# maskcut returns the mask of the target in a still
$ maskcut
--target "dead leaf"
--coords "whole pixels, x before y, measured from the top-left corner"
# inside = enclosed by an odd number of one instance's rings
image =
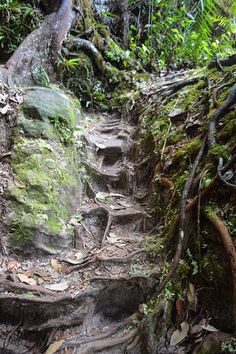
[[[9,271],[13,271],[20,267],[21,264],[16,260],[15,259],[11,259],[7,264],[7,267]]]
[[[124,206],[110,205],[108,206],[113,210],[121,210],[126,208]]]
[[[57,352],[60,347],[61,347],[65,340],[65,339],[61,340],[55,342],[50,345],[45,353],[46,354],[53,354]]]
[[[187,288],[187,298],[192,308],[196,311],[196,309],[198,301],[196,293],[194,286],[190,281]]]
[[[172,346],[176,345],[182,341],[187,336],[189,329],[189,324],[185,321],[180,324],[181,330],[175,330],[172,335],[170,341],[170,346]]]
[[[67,263],[71,265],[77,265],[81,263],[81,260],[79,260],[71,258],[65,258],[61,259],[61,261]]]
[[[128,201],[117,200],[117,203],[122,206],[126,208],[129,208],[133,206],[133,205],[127,202]]]
[[[51,262],[51,267],[55,270],[57,271],[62,270],[62,266],[63,267],[61,263],[56,259],[51,259],[50,264]]]
[[[215,332],[219,331],[219,330],[212,326],[208,324],[204,325],[201,325],[201,328],[207,331],[211,332]]]
[[[84,252],[80,251],[79,251],[75,254],[75,258],[78,260],[80,260],[84,258],[85,256]]]
[[[35,275],[39,277],[45,281],[50,281],[51,279],[51,275],[45,272],[38,270],[39,271],[35,271],[34,274]]]
[[[51,284],[45,285],[43,283],[43,287],[53,291],[58,291],[60,292],[66,290],[69,286],[67,282],[63,282],[55,284]]]
[[[96,194],[96,198],[102,201],[106,199],[109,195],[108,193],[104,192],[99,192]]]
[[[22,273],[18,273],[20,274],[17,274],[17,276],[21,282],[25,283],[29,285],[34,286],[37,284],[35,279],[31,278],[26,275]]]
[[[168,115],[170,118],[173,118],[183,114],[184,113],[186,113],[182,110],[177,108],[177,109],[171,111]]]
[[[104,149],[107,147],[103,144],[95,142],[97,143],[95,143],[96,147],[98,147],[100,149]]]
[[[12,110],[9,104],[7,104],[7,105],[0,109],[0,113],[3,115],[4,115],[10,110]]]
[[[184,313],[186,309],[186,307],[185,302],[179,299],[177,299],[176,302],[176,311],[178,316],[181,317]]]
[[[25,188],[25,184],[23,182],[16,178],[14,178],[14,182],[15,186],[21,189],[24,189]]]

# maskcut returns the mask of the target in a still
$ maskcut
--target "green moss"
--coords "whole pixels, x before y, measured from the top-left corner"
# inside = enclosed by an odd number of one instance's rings
[[[74,148],[65,147],[58,141],[46,141],[42,139],[32,139],[19,136],[14,146],[12,156],[12,168],[14,175],[15,185],[9,190],[8,194],[11,200],[10,207],[11,212],[7,221],[10,231],[10,243],[16,247],[21,247],[35,232],[35,230],[40,230],[46,234],[54,235],[63,233],[65,229],[65,223],[73,212],[78,201],[79,187],[79,183],[77,169],[75,162]]]
[[[215,160],[218,161],[221,156],[226,161],[228,160],[230,156],[230,152],[227,148],[226,146],[223,146],[219,144],[215,144],[214,146],[210,148],[209,152],[209,156]]]
[[[33,230],[29,228],[23,223],[19,222],[21,221],[19,219],[18,222],[14,223],[15,222],[12,223],[9,229],[10,237],[10,245],[14,247],[20,248],[24,246],[26,244],[33,239]]]
[[[201,146],[202,142],[199,138],[196,138],[189,142],[187,142],[179,148],[175,154],[175,157],[173,158],[180,158],[191,157],[197,153]]]

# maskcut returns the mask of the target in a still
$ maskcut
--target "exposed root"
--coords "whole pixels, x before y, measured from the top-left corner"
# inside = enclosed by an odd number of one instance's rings
[[[29,328],[28,326],[26,330],[38,332],[43,331],[50,329],[57,329],[62,327],[66,328],[80,325],[83,322],[85,315],[81,314],[78,317],[78,315],[75,317],[67,319],[61,319],[59,318],[50,320],[40,325],[33,326]]]
[[[143,276],[139,275],[141,276],[134,276],[130,277],[124,276],[117,277],[113,276],[109,277],[103,276],[95,276],[90,278],[90,282],[97,281],[102,281],[106,282],[115,281],[125,281],[129,282],[146,279],[148,278],[147,276]]]
[[[227,66],[231,66],[235,64],[236,64],[236,54],[232,55],[227,58],[223,59],[220,60],[220,66],[222,67]],[[213,60],[209,63],[208,68],[219,68],[219,60],[218,58],[215,60]]]
[[[93,240],[97,241],[95,236],[93,234],[88,228],[83,221],[80,221],[80,223],[88,234]]]
[[[79,49],[80,49],[89,55],[96,67],[101,73],[104,73],[106,66],[105,62],[101,54],[92,42],[88,40],[80,38],[75,38],[72,44],[72,46],[73,46]]]
[[[214,213],[215,212],[211,212],[209,213],[205,213],[205,214],[208,219],[213,225],[214,227],[218,232],[230,261],[232,274],[233,282],[233,309],[234,323],[234,327],[236,330],[236,250],[234,244],[227,227],[226,226],[219,216]]]
[[[105,339],[98,340],[88,343],[81,347],[80,354],[90,354],[94,352],[100,351],[121,345],[127,343],[127,344],[138,334],[139,328],[135,328],[127,334],[123,336]],[[68,345],[67,343],[67,347],[74,347],[77,345],[78,348],[79,343],[73,343],[73,345]]]
[[[84,260],[82,263],[76,265],[70,266],[66,272],[69,273],[73,271],[81,269],[90,265],[91,264],[96,262],[96,255],[93,255],[85,259]]]
[[[109,213],[108,218],[107,225],[105,231],[101,242],[101,246],[103,247],[107,236],[110,230],[112,222],[112,217]]]
[[[79,338],[78,336],[71,338],[63,344],[63,347],[70,347],[75,346],[79,344],[82,345],[88,343],[94,342],[100,340],[106,339],[106,338],[114,336],[116,333],[126,327],[127,325],[132,323],[132,321],[137,320],[139,316],[139,314],[140,313],[136,312],[116,326],[115,328],[110,331],[108,331],[99,335],[87,337],[85,340],[81,339],[82,336],[80,334]]]
[[[200,80],[197,78],[191,79],[191,78],[189,79],[185,79],[174,84],[172,83],[171,87],[165,92],[165,96],[167,97],[172,95],[174,94],[184,87],[188,85],[191,85],[196,83]]]
[[[224,159],[220,158],[219,161],[217,169],[217,174],[222,183],[228,187],[234,189],[236,189],[236,184],[231,184],[233,183],[228,182],[222,174],[223,160]]]
[[[203,190],[197,195],[188,203],[186,207],[186,211],[188,211],[192,209],[193,207],[197,205],[199,198],[203,198],[206,195],[210,193],[217,183],[218,181],[219,183],[219,178],[218,173],[216,176],[212,178],[210,185],[205,189]],[[236,154],[234,155],[233,155],[230,161],[221,169],[221,173],[224,173],[230,169],[232,165],[236,162]]]
[[[0,294],[0,303],[4,301],[5,300],[9,300],[13,301],[17,303],[28,303],[47,304],[53,304],[58,303],[62,301],[69,301],[73,298],[69,295],[62,296],[60,295],[54,294],[54,297],[38,296],[30,296],[20,295],[4,294]]]
[[[209,147],[212,147],[216,142],[216,137],[215,139],[217,125],[219,121],[223,116],[227,114],[229,110],[236,102],[236,83],[232,88],[230,93],[227,98],[223,103],[213,114],[210,121],[208,129],[208,143]]]
[[[206,148],[206,137],[205,137],[201,148],[194,162],[190,176],[186,182],[184,188],[181,199],[181,203],[179,219],[179,231],[178,242],[173,262],[167,275],[165,279],[159,285],[156,292],[160,292],[166,285],[170,280],[174,274],[176,270],[179,261],[182,255],[184,243],[185,241],[185,231],[186,211],[187,199],[189,195],[195,175],[198,167],[204,155]]]
[[[15,327],[10,333],[9,333],[4,342],[3,347],[4,350],[7,349],[8,344],[11,338],[14,334],[20,327],[21,326],[21,322],[16,326]]]
[[[47,16],[38,29],[29,34],[7,62],[6,64],[9,74],[13,80],[18,84],[28,85],[38,83],[40,83],[36,81],[40,80],[40,74],[42,77],[42,70],[53,75],[54,71],[55,62],[60,52],[62,44],[65,39],[67,34],[71,27],[74,16],[72,10],[73,0],[62,0],[58,11]]]
[[[33,286],[16,282],[9,280],[4,277],[0,277],[0,285],[1,285],[6,289],[12,290],[12,289],[16,290],[20,290],[34,292],[43,294],[51,296],[56,296],[56,294],[55,292],[40,286],[35,285]]]
[[[131,253],[127,256],[123,257],[105,257],[97,256],[97,260],[99,261],[106,262],[116,262],[121,263],[130,261],[136,255],[140,253],[146,252],[146,250],[144,249],[140,249]]]
[[[126,353],[128,353],[134,350],[139,342],[140,342],[140,338],[141,339],[139,335],[137,335],[133,340],[130,345],[127,346],[125,352]]]

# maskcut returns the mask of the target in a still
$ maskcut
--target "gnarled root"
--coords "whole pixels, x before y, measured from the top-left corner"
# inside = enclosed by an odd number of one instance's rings
[[[39,80],[43,70],[47,73],[53,74],[55,62],[60,52],[62,44],[71,27],[74,16],[72,9],[73,4],[73,0],[62,0],[58,11],[47,16],[41,24],[39,28],[30,33],[6,63],[6,66],[8,70],[9,76],[17,85],[28,85],[33,84]]]
[[[235,330],[236,328],[236,250],[234,244],[227,227],[221,219],[216,213],[213,212],[209,213],[204,213],[207,218],[212,224],[217,231],[221,239],[224,246],[226,252],[229,258],[231,267],[233,282],[233,306],[234,326]]]

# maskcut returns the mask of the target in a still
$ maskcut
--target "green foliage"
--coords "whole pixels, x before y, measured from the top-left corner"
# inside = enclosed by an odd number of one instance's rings
[[[232,16],[227,17],[219,6],[217,0],[203,0],[188,4],[180,0],[173,2],[162,0],[151,0],[149,7],[145,9],[147,13],[144,22],[144,33],[140,32],[140,23],[132,23],[130,27],[130,44],[131,50],[137,58],[145,67],[162,69],[164,67],[174,66],[176,68],[199,65],[203,65],[212,58],[219,54],[223,56],[230,54],[233,50],[233,43],[231,36],[234,32]]]
[[[221,346],[222,351],[226,352],[227,353],[235,353],[236,351],[236,338],[232,338],[231,340],[223,342]]]
[[[36,5],[37,1],[32,1],[27,4],[27,2],[20,1],[14,0],[6,0],[0,4],[0,21],[1,25],[0,30],[0,44],[1,50],[5,53],[11,54],[28,34],[37,27],[42,17],[36,12]]]

